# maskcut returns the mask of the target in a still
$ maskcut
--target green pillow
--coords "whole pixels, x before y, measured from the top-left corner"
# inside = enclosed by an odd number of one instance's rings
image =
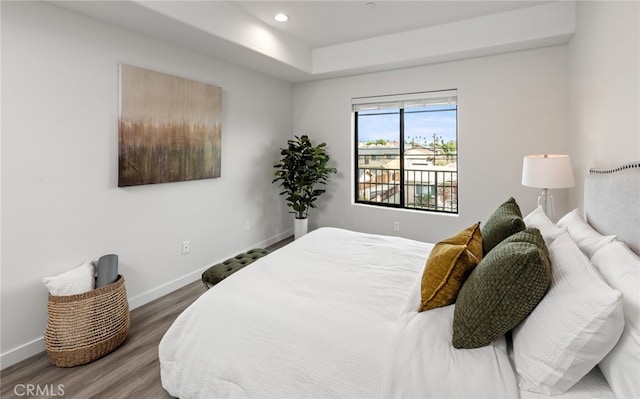
[[[520,232],[514,234],[502,241],[505,242],[527,242],[535,245],[542,250],[544,254],[547,259],[549,258],[549,254],[547,246],[543,236],[538,228],[531,227],[524,230]]]
[[[513,234],[524,230],[526,226],[519,207],[514,198],[510,198],[498,207],[485,223],[481,229],[481,233],[483,238],[483,251],[485,256],[492,249],[505,239]]]
[[[526,318],[544,296],[551,282],[551,267],[549,259],[543,248],[526,240],[537,232],[525,232],[519,236],[513,237],[499,244],[483,258],[470,275],[459,292],[454,311],[452,346],[456,348],[475,348],[487,345],[513,328]],[[517,241],[524,236],[526,241]]]

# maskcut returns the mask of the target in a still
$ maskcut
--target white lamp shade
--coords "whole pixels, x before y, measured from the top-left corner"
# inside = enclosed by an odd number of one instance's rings
[[[551,189],[566,188],[571,187],[575,185],[569,156],[558,154],[546,154],[542,155],[528,155],[524,157],[522,177],[522,185],[530,187]]]

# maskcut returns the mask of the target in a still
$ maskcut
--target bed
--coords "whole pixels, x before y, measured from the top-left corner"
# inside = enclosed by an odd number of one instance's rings
[[[396,237],[368,234],[333,228],[320,228],[248,266],[208,290],[176,319],[159,344],[162,384],[170,395],[182,398],[501,398],[619,398],[640,392],[634,373],[640,374],[640,336],[638,332],[640,249],[640,164],[633,164],[611,171],[591,171],[585,186],[585,213],[574,210],[555,224],[537,209],[516,221],[513,198],[500,205],[490,219],[434,244]],[[513,250],[526,252],[524,277],[505,289],[488,265]],[[431,263],[443,258],[449,266],[434,290],[424,281]],[[565,287],[564,264],[578,264],[580,287]],[[485,254],[485,246],[491,238],[495,241]],[[509,229],[494,222],[508,220]],[[505,322],[501,313],[514,313]],[[489,284],[498,284],[497,288],[485,289]],[[496,292],[503,296],[496,304]],[[581,307],[585,314],[574,314]]]

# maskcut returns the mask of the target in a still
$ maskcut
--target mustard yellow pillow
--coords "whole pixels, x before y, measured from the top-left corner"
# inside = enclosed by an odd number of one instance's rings
[[[482,239],[479,222],[453,236],[437,243],[434,247],[429,256],[423,272],[421,287],[421,303],[419,312],[449,305],[455,303],[459,291],[472,270],[482,260]]]
[[[479,222],[459,232],[453,236],[439,242],[442,243],[460,245],[467,245],[469,251],[480,261],[483,256],[483,240],[480,226],[480,222]]]

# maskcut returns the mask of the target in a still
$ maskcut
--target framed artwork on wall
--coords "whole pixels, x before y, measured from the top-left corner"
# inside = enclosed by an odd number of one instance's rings
[[[120,89],[119,118],[119,162],[118,187],[203,179],[216,178],[221,176],[221,87],[120,63],[119,85]]]

